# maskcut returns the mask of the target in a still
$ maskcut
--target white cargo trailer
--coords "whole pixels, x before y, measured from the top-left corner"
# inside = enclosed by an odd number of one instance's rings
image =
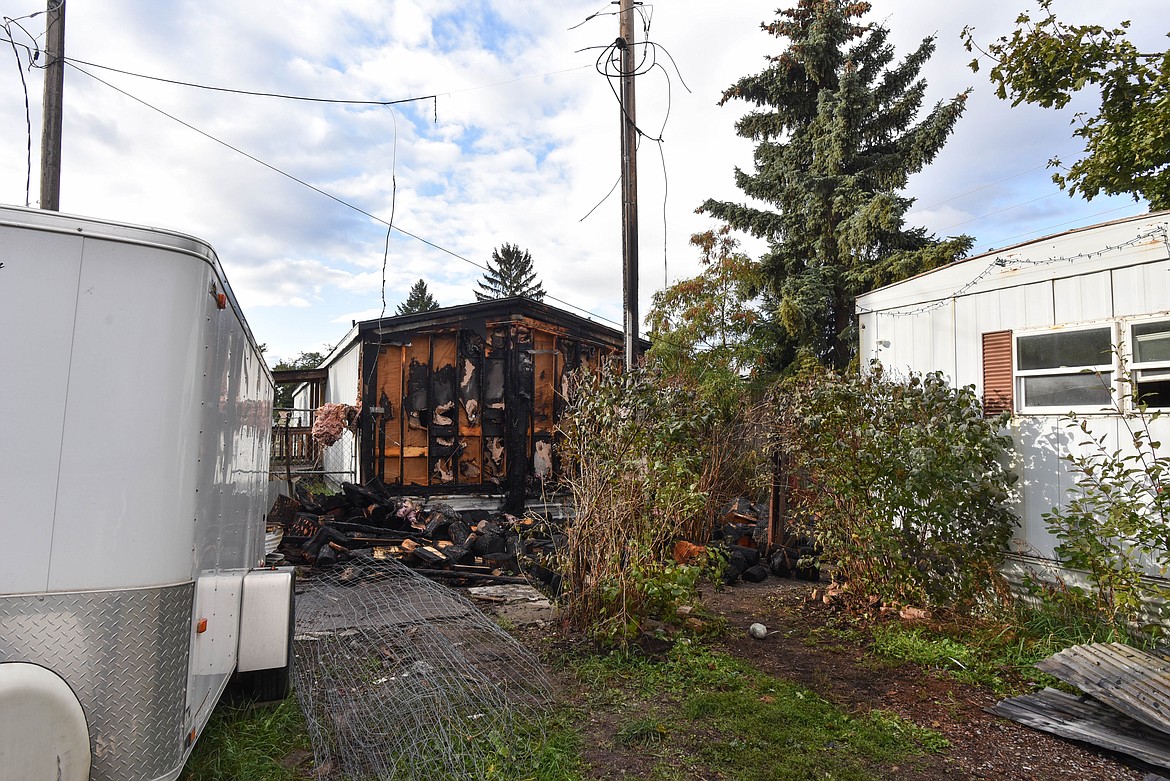
[[[280,696],[287,687],[293,587],[291,571],[263,568],[273,384],[270,375],[213,250],[203,241],[176,233],[19,208],[0,208],[0,536],[0,778],[113,781],[175,779],[231,677],[244,677],[261,695]]]

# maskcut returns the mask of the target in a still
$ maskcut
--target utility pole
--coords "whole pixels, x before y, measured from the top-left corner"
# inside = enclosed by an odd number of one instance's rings
[[[59,211],[61,165],[63,98],[65,14],[65,0],[48,0],[46,19],[46,57],[44,69],[43,111],[41,145],[41,158],[40,209]]]
[[[635,0],[620,0],[619,27],[619,40],[622,48],[620,88],[621,116],[623,279],[625,342],[625,366],[628,371],[637,365],[639,357],[638,274],[638,228],[636,151],[637,147],[637,134],[635,104],[635,58],[634,53],[635,37],[634,10]]]

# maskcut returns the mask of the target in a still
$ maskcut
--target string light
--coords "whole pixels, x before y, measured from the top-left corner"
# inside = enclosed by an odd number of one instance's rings
[[[1163,224],[1127,241],[1089,252],[1084,252],[1068,256],[1053,256],[1038,259],[996,256],[978,275],[951,293],[937,300],[909,308],[903,307],[894,307],[882,310],[860,307],[856,310],[858,314],[884,315],[890,317],[908,317],[915,316],[947,306],[951,300],[962,296],[999,269],[1043,266],[1063,263],[1067,264],[1082,260],[1099,257],[1146,242],[1152,238],[1159,238],[1170,256],[1170,235]]]

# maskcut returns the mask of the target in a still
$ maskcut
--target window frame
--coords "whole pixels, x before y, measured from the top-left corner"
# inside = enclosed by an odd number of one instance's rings
[[[1012,340],[1013,356],[1012,363],[1014,395],[1017,413],[1032,415],[1062,415],[1072,411],[1081,414],[1107,414],[1114,411],[1119,397],[1118,387],[1120,367],[1118,346],[1122,330],[1117,319],[1111,319],[1013,332]],[[1062,366],[1039,369],[1019,369],[1020,341],[1032,337],[1062,333],[1099,330],[1108,329],[1110,340],[1110,361],[1092,365]],[[1025,390],[1025,380],[1034,377],[1053,377],[1081,375],[1089,372],[1109,375],[1108,385],[1109,399],[1101,403],[1075,405],[1030,405]],[[1124,333],[1127,338],[1131,332],[1125,328]]]
[[[1163,313],[1156,315],[1127,318],[1122,321],[1122,330],[1126,345],[1127,371],[1131,378],[1132,388],[1127,394],[1138,394],[1138,383],[1146,380],[1155,381],[1155,378],[1139,378],[1141,371],[1155,371],[1165,374],[1170,380],[1170,358],[1139,362],[1137,356],[1137,339],[1134,334],[1134,327],[1154,323],[1166,323],[1167,338],[1170,338],[1170,313]],[[1128,398],[1127,406],[1129,410],[1137,410],[1138,398]],[[1164,405],[1156,409],[1166,409]]]

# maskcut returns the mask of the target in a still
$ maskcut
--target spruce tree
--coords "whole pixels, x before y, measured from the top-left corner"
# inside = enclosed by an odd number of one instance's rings
[[[795,8],[780,10],[780,18],[762,28],[789,44],[762,72],[742,78],[724,92],[720,105],[737,98],[758,107],[737,122],[737,134],[756,142],[754,174],[735,169],[736,185],[754,201],[770,204],[775,210],[709,199],[698,210],[770,243],[761,261],[771,367],[780,370],[802,354],[838,368],[847,365],[856,351],[854,301],[857,294],[963,257],[973,242],[967,235],[940,240],[921,228],[907,228],[904,217],[914,200],[901,195],[909,176],[933,161],[963,111],[967,92],[958,95],[919,117],[927,83],[917,75],[934,51],[934,38],[925,38],[915,51],[896,64],[886,27],[856,21],[870,10],[870,3],[845,0],[800,0]]]
[[[424,279],[419,279],[410,289],[407,299],[397,306],[396,314],[400,315],[427,311],[440,308],[440,304],[429,292]]]
[[[474,291],[477,300],[482,301],[516,296],[542,301],[546,295],[542,283],[537,281],[530,253],[513,244],[504,243],[497,249],[493,251],[482,279],[478,282],[479,290]]]

